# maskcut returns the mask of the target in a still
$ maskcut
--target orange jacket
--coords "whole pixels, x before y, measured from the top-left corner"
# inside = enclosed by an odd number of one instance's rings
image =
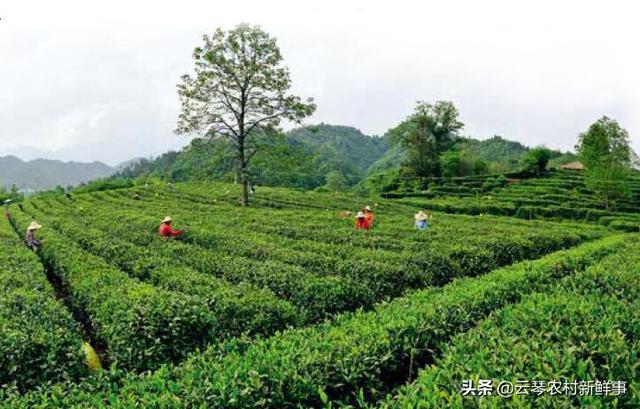
[[[366,219],[369,226],[370,228],[373,224],[374,219],[374,215],[373,212],[369,211],[365,212],[365,221]]]

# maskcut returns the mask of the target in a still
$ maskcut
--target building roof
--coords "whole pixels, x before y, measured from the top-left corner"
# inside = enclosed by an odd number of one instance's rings
[[[585,166],[580,162],[577,161],[562,165],[559,167],[564,170],[584,170],[585,168]]]

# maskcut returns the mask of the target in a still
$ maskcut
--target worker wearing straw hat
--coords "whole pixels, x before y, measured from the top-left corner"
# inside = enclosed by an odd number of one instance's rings
[[[414,227],[419,230],[426,230],[428,227],[428,221],[430,218],[429,214],[428,216],[424,211],[420,211],[414,216],[415,222]]]
[[[363,210],[365,217],[369,229],[370,228],[373,226],[374,219],[374,215],[370,206],[367,205]]]
[[[355,223],[356,230],[369,230],[370,226],[367,220],[364,212],[361,211],[357,213],[356,218],[356,225]]]
[[[27,228],[25,240],[27,245],[31,250],[36,251],[40,248],[40,243],[35,236],[35,232],[43,227],[33,220]]]
[[[175,237],[180,235],[184,233],[182,230],[176,230],[171,227],[172,219],[171,217],[167,216],[162,220],[162,222],[158,230],[158,234],[163,237]]]

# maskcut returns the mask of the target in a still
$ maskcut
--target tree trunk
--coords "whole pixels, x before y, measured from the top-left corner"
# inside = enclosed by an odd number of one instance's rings
[[[245,158],[245,154],[244,143],[241,143],[239,147],[239,165],[240,177],[242,185],[241,207],[246,207],[249,203],[248,175],[247,168],[247,163]]]
[[[243,164],[241,171],[242,192],[241,203],[242,206],[245,207],[249,205],[249,200],[248,173],[246,168],[246,164]]]

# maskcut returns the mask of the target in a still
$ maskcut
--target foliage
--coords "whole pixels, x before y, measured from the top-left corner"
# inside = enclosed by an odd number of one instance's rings
[[[7,200],[11,200],[11,202],[18,202],[23,200],[24,196],[19,190],[16,185],[12,185],[10,189],[8,190],[0,186],[0,204]]]
[[[625,183],[630,194],[626,197],[617,197],[616,209],[607,209],[598,193],[589,186],[587,177],[581,172],[550,170],[540,177],[523,173],[493,176],[427,179],[428,191],[411,184],[406,190],[402,190],[404,186],[393,180],[386,182],[393,190],[382,194],[389,198],[406,198],[400,202],[419,207],[425,207],[450,213],[479,214],[485,213],[514,216],[526,219],[546,218],[590,221],[605,220],[610,217],[625,220],[632,223],[640,223],[640,177],[637,172],[632,171]],[[612,225],[623,229],[622,223]]]
[[[215,333],[218,340],[234,336],[264,334],[269,334],[297,323],[299,317],[292,305],[276,297],[269,291],[257,288],[246,283],[235,286],[210,274],[202,273],[187,266],[182,266],[171,256],[169,247],[177,247],[179,243],[167,243],[162,239],[153,237],[146,246],[142,247],[123,240],[114,238],[96,228],[86,228],[87,225],[102,226],[106,231],[111,224],[112,214],[97,212],[94,208],[93,217],[89,218],[86,212],[78,212],[49,200],[46,208],[55,211],[56,216],[65,215],[65,221],[51,219],[49,214],[38,213],[39,219],[46,222],[69,239],[78,243],[87,251],[103,258],[130,275],[159,287],[193,296],[209,308],[216,319]],[[207,257],[203,254],[197,254],[200,258]],[[145,227],[143,231],[152,230]]]
[[[589,127],[587,131],[579,135],[576,149],[581,160],[587,169],[587,185],[602,196],[606,209],[611,207],[613,201],[618,197],[626,194],[626,184],[630,171],[633,154],[629,144],[629,136],[627,131],[619,126],[618,122],[604,116]]]
[[[465,139],[464,141],[473,152],[480,158],[488,162],[493,162],[500,163],[507,166],[518,162],[522,156],[528,152],[529,148],[516,141],[510,141],[498,135],[485,140]]]
[[[124,177],[118,177],[114,178],[106,179],[101,179],[90,182],[83,184],[78,187],[73,189],[73,193],[86,193],[100,191],[133,187],[134,183],[131,179]],[[62,192],[58,191],[59,194],[64,194],[64,189]]]
[[[369,166],[384,154],[388,148],[386,139],[365,135],[357,129],[351,127],[323,124],[294,129],[286,133],[288,138],[293,144],[305,146],[311,154],[311,170],[325,176],[334,171],[340,172],[346,180],[348,185],[353,185],[362,179],[366,173]]]
[[[339,172],[344,176],[346,189],[370,192],[386,192],[398,190],[402,185],[402,190],[411,190],[408,176],[414,180],[419,189],[423,189],[422,182],[414,177],[412,172],[399,168],[406,158],[406,150],[391,137],[409,124],[405,121],[398,129],[389,131],[384,137],[368,136],[351,127],[323,124],[296,128],[281,134],[274,134],[269,145],[255,154],[249,171],[250,181],[261,186],[277,186],[307,189],[315,189],[324,185],[328,174],[335,171]],[[118,175],[127,178],[161,177],[167,180],[180,182],[193,181],[221,181],[230,182],[239,180],[232,144],[227,141],[213,141],[196,138],[180,152],[170,152],[152,161],[141,160]],[[467,138],[456,138],[451,149],[460,156],[465,165],[446,174],[463,175],[484,175],[489,172],[498,173],[516,170],[521,156],[529,149],[516,142],[508,141],[499,137],[481,141]],[[561,163],[574,157],[552,151],[553,163]]]
[[[332,191],[336,192],[345,190],[347,183],[346,179],[342,173],[335,170],[330,172],[326,176],[326,182],[323,188],[328,191]]]
[[[194,75],[184,75],[178,88],[182,106],[176,133],[196,133],[208,138],[228,140],[235,147],[238,170],[243,187],[242,204],[248,205],[248,163],[269,138],[282,119],[293,121],[299,121],[315,112],[315,105],[311,99],[304,103],[299,97],[288,94],[291,83],[288,69],[282,65],[282,56],[275,40],[260,28],[242,24],[227,32],[219,29],[212,35],[203,37],[204,44],[194,50],[195,70]]]
[[[0,383],[3,389],[15,388],[22,391],[51,382],[61,381],[65,379],[77,380],[87,375],[87,371],[83,363],[82,340],[79,327],[65,307],[55,299],[53,289],[47,281],[43,267],[35,254],[26,248],[8,223],[3,217],[0,222],[0,321]]]
[[[254,207],[237,210],[238,185],[201,183],[171,184],[149,179],[148,185],[63,196],[38,196],[10,210],[21,231],[33,215],[46,227],[42,230],[44,262],[69,290],[67,301],[77,315],[93,323],[93,338],[104,342],[111,365],[109,375],[93,377],[81,383],[50,385],[21,397],[3,396],[10,407],[37,407],[46,401],[50,407],[101,406],[99,402],[118,407],[152,406],[299,407],[357,405],[376,402],[439,355],[442,349],[477,323],[534,292],[549,292],[560,278],[576,274],[615,251],[637,251],[637,240],[622,234],[552,255],[545,255],[609,233],[604,227],[568,223],[532,222],[486,215],[475,217],[436,213],[428,232],[416,232],[412,225],[412,214],[425,206],[409,202],[414,199],[368,201],[346,193],[301,192],[260,186],[252,197]],[[352,218],[339,219],[341,211],[359,209],[370,203],[377,215],[373,231],[354,231]],[[443,184],[440,188],[455,191],[471,184],[475,190],[485,182],[504,190],[510,181],[501,177],[459,177],[460,185]],[[175,241],[156,237],[159,220],[168,213],[186,233]],[[533,188],[556,189],[572,187],[579,176],[567,172],[565,179],[535,178]],[[534,191],[539,200],[554,200]],[[505,267],[524,259],[543,258]],[[451,198],[441,204],[458,205]],[[491,203],[472,211],[486,211]],[[119,371],[123,368],[135,372],[127,375]],[[161,367],[156,372],[135,373]]]
[[[437,101],[434,105],[423,102],[418,103],[414,112],[405,123],[391,131],[393,136],[407,151],[407,157],[404,165],[410,169],[417,176],[439,176],[441,172],[441,166],[439,156],[451,146],[459,130],[463,128],[464,124],[458,120],[458,112],[453,103],[446,101]]]
[[[536,175],[542,175],[546,171],[548,163],[551,158],[552,154],[550,150],[542,147],[530,150],[522,159],[522,164],[525,172]]]
[[[620,397],[591,394],[572,396],[568,394],[515,396],[511,400],[516,407],[635,407],[640,401],[637,392],[637,355],[640,351],[639,335],[640,323],[636,317],[640,311],[637,268],[640,263],[636,242],[634,246],[612,254],[584,271],[560,280],[546,293],[527,296],[520,303],[504,309],[469,332],[457,337],[444,348],[443,355],[422,371],[414,383],[401,388],[396,397],[388,397],[385,407],[461,407],[474,398],[465,398],[460,395],[459,389],[464,379],[491,379],[497,381],[549,381],[553,380],[582,381],[626,381],[628,392]],[[489,397],[482,399],[488,406],[504,402],[504,398]]]
[[[176,361],[183,358],[190,351],[201,345],[215,334],[210,333],[214,323],[211,313],[193,298],[140,283],[118,270],[110,266],[102,259],[89,254],[51,229],[44,229],[39,232],[43,236],[42,259],[58,276],[73,298],[74,308],[89,315],[97,338],[106,344],[109,352],[109,360],[119,366],[129,369],[146,370],[158,367],[162,363]],[[21,232],[25,230],[31,219],[17,210],[12,212],[12,217]]]
[[[143,158],[119,170],[113,177],[116,178],[123,178],[132,179],[137,177],[153,175],[171,179],[170,168],[174,167],[174,163],[183,152],[169,151],[151,160]],[[200,140],[197,138],[191,142],[191,145]]]
[[[449,177],[455,177],[485,174],[488,170],[488,165],[484,160],[478,159],[467,147],[462,149],[450,150],[446,152],[441,156],[442,170],[442,176]]]
[[[375,311],[344,316],[334,322],[307,329],[286,332],[244,347],[230,342],[222,350],[216,347],[191,357],[180,369],[160,371],[144,377],[128,377],[117,389],[105,380],[90,387],[82,386],[65,388],[54,387],[11,400],[13,407],[36,406],[44,402],[56,402],[60,407],[109,401],[113,406],[128,407],[142,404],[167,407],[201,406],[248,407],[310,407],[354,403],[358,397],[373,402],[438,353],[438,347],[499,308],[518,301],[528,294],[552,288],[559,278],[576,274],[609,254],[630,245],[624,237],[612,237],[599,242],[585,245],[576,249],[495,271],[481,278],[458,280],[440,291],[424,290],[387,304],[380,305]]]
[[[335,171],[339,172],[344,176],[346,189],[361,180],[367,172],[368,166],[386,151],[386,143],[380,138],[370,137],[351,127],[320,124],[295,129],[282,133],[274,133],[269,145],[258,151],[253,158],[249,172],[250,180],[255,184],[262,186],[280,186],[307,189],[314,189],[324,185],[329,174]],[[149,175],[157,175],[172,181],[224,181],[228,182],[240,180],[236,170],[235,152],[232,144],[224,140],[210,140],[196,138],[179,153],[170,153],[163,155],[152,161],[142,161],[119,174],[125,177],[139,177]]]
[[[224,254],[216,245],[215,251],[199,248],[198,245],[209,247],[223,239],[229,244],[236,242],[235,248],[241,246],[234,232],[226,237],[219,234],[213,235],[202,229],[188,225],[188,240],[196,245],[189,246],[179,242],[167,242],[149,234],[157,224],[157,219],[145,215],[152,207],[145,203],[144,210],[117,214],[119,219],[127,222],[126,229],[116,229],[118,234],[149,250],[145,251],[134,246],[101,236],[99,232],[90,230],[85,233],[70,223],[56,224],[57,228],[64,231],[89,248],[92,252],[117,263],[120,268],[139,278],[158,286],[200,296],[205,295],[212,298],[211,306],[217,318],[226,320],[218,324],[218,339],[235,327],[250,334],[269,333],[295,323],[317,321],[339,311],[372,305],[372,293],[363,285],[348,278],[324,277],[311,274],[300,268],[272,260],[255,260],[238,251],[233,255]],[[81,218],[106,230],[113,230],[110,217],[90,218],[86,211],[80,210],[80,214],[73,214],[74,218]],[[289,300],[299,308],[297,317],[292,317],[291,304],[274,298],[270,290],[278,296]],[[185,277],[182,281],[171,275],[170,264]],[[233,316],[243,316],[243,311],[252,318],[246,322],[238,322]],[[292,258],[292,253],[288,251],[283,254],[283,259]],[[238,287],[222,286],[224,282],[236,283]],[[246,246],[254,249],[256,244],[253,240]],[[264,289],[260,291],[247,283],[251,283]],[[227,304],[231,304],[229,310],[222,309]],[[94,211],[100,204],[91,204]],[[201,287],[209,285],[208,293]],[[224,280],[215,280],[212,276],[218,276]],[[236,293],[236,299],[227,298]],[[104,210],[113,216],[114,211]],[[196,217],[192,213],[187,218]]]
[[[365,189],[373,194],[383,193],[398,190],[400,187],[400,177],[399,169],[395,169],[390,171],[380,171],[369,175],[362,183]]]

